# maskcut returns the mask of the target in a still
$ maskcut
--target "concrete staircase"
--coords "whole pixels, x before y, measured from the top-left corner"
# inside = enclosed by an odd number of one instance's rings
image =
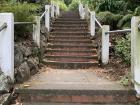
[[[83,20],[79,18],[78,12],[65,12],[67,13],[63,13],[61,17],[55,20],[52,25],[52,30],[49,37],[48,42],[48,46],[46,50],[46,53],[44,61],[46,64],[52,66],[50,67],[63,68],[69,69],[74,68],[86,68],[97,65],[98,64],[97,45],[95,42],[90,40],[90,36],[88,28],[88,24],[86,20]]]
[[[17,95],[17,100],[25,105],[133,105],[138,100],[135,96],[136,92],[132,89],[123,88],[117,83],[112,83],[110,80],[109,82],[97,76],[91,71],[87,69],[83,72],[84,68],[87,68],[98,65],[98,60],[97,47],[98,47],[94,40],[91,40],[88,28],[88,23],[84,20],[80,19],[77,12],[66,12],[59,18],[53,22],[52,27],[52,31],[50,34],[48,41],[48,46],[46,49],[46,54],[44,60],[43,60],[47,67],[50,66],[58,69],[51,70],[48,68],[39,73],[26,83],[20,85],[14,90]],[[93,70],[100,69],[95,67],[91,69]],[[29,84],[29,87],[24,87]],[[82,69],[76,69],[81,67]]]

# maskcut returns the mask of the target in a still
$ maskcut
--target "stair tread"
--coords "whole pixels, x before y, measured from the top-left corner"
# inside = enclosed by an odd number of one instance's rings
[[[50,57],[55,58],[94,58],[99,56],[97,55],[93,55],[95,54],[88,56],[73,55],[48,55],[45,57],[50,58],[48,57],[52,58]]]
[[[89,42],[90,41],[91,43],[91,40],[89,39],[75,40],[61,40],[63,39],[58,40],[52,39],[48,39],[48,41],[53,41],[66,42]]]
[[[84,34],[82,33],[86,34],[89,34],[89,32],[80,32],[82,31],[76,32],[72,32],[74,31],[68,32],[70,31],[66,32],[60,31],[62,32],[52,32],[49,34],[67,34],[71,33],[74,34],[78,33],[79,34]]]
[[[54,61],[54,66],[56,62],[57,63],[56,65],[66,68],[66,67],[70,68],[73,67],[84,68],[88,67],[87,68],[92,66],[92,64],[98,63],[98,59],[97,50],[98,45],[90,39],[90,35],[88,21],[87,23],[86,19],[80,19],[80,15],[79,17],[78,12],[73,13],[73,10],[72,12],[64,12],[61,17],[53,21],[51,25],[52,29],[48,38],[47,48],[45,52],[46,54],[44,55],[47,60],[53,62]],[[83,66],[79,64],[78,63],[79,61],[82,65],[82,62],[86,64]],[[70,66],[69,64],[65,65],[65,63],[70,63]],[[85,65],[88,63],[90,63],[89,65]],[[47,62],[50,63],[52,63],[51,62]],[[53,64],[51,64],[52,65],[53,67]],[[60,66],[59,64],[60,62]]]
[[[50,51],[63,52],[92,52],[96,51],[96,49],[92,50],[64,50],[52,49],[47,49],[45,50]]]
[[[64,61],[57,61],[47,60],[43,60],[43,62],[54,63],[63,64],[67,64],[65,63],[70,64],[92,64],[99,63],[96,61],[94,61],[90,62],[92,61],[88,62],[72,62],[68,61],[70,62]]]
[[[97,48],[97,45],[95,44],[86,44],[82,45],[78,44],[56,44],[48,43],[48,45],[54,46],[52,45],[56,46],[54,45],[61,46],[84,46],[82,47],[86,46],[84,47],[89,46],[96,46]]]

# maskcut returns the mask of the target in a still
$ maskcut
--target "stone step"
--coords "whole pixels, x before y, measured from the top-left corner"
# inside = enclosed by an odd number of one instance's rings
[[[79,40],[77,39],[82,40],[84,39],[87,40],[90,38],[86,37],[61,37],[53,36],[55,37],[52,36],[48,38],[50,39],[48,40]]]
[[[112,104],[118,105],[120,104],[125,105],[125,104],[129,105],[128,103],[137,101],[136,97],[135,96],[135,91],[133,90],[66,90],[60,89],[62,90],[57,89],[53,90],[53,89],[34,89],[17,89],[14,91],[16,91],[15,93],[19,94],[19,99],[23,101],[24,102],[43,102],[48,103],[46,102],[59,103],[61,105],[63,104],[60,103],[65,103],[64,105],[67,105],[67,103],[73,103],[74,105],[81,104],[92,104],[92,105],[96,104],[100,104],[104,105],[104,104],[108,105]],[[60,63],[59,61],[58,63]],[[116,104],[117,103],[119,104]]]
[[[60,59],[58,60],[63,59],[73,59],[71,60],[79,59],[82,60],[80,59],[87,60],[92,59],[90,60],[94,59],[98,59],[98,56],[96,54],[92,54],[87,56],[80,55],[76,54],[78,55],[48,55],[44,56],[45,58],[50,59]]]
[[[84,61],[85,62],[79,61],[81,62],[75,61],[54,61],[45,59],[44,58],[43,63],[52,68],[63,69],[81,69],[79,68],[84,69],[86,69],[94,66],[94,67],[98,66],[98,61],[97,60],[93,60],[89,62],[87,60],[86,62]]]
[[[67,62],[94,62],[98,61],[98,57],[95,53],[95,55],[93,54],[86,56],[76,54],[78,55],[70,55],[72,54],[68,55],[64,55],[60,54],[61,55],[48,55],[44,56],[45,59],[51,61]]]
[[[88,43],[92,41],[89,39],[79,39],[81,40],[77,39],[66,39],[68,40],[60,39],[57,40],[53,39],[48,39],[48,42],[66,42],[75,43],[76,42],[81,43],[79,42],[84,43]]]
[[[72,25],[83,26],[88,26],[88,24],[86,23],[52,23],[55,25],[60,25],[64,26],[62,25],[66,26],[69,25],[74,26]]]
[[[78,34],[80,35],[76,34],[65,34],[67,35],[63,34],[52,34],[54,35],[49,35],[49,38],[56,38],[54,39],[59,38],[66,38],[71,39],[75,38],[84,39],[90,39],[90,35],[86,34]]]
[[[96,54],[96,51],[95,53],[91,52],[47,52],[46,54],[49,56],[55,55],[56,56],[62,55],[65,56],[90,56],[94,54]]]
[[[46,102],[48,103],[44,102],[27,102],[22,104],[23,105],[135,105],[135,103],[128,103],[120,104],[122,103],[109,104],[83,104],[77,103],[79,104],[73,103],[54,103]]]
[[[80,19],[79,15],[73,14],[75,15],[70,15],[69,14],[61,16],[61,18],[66,19]]]
[[[67,31],[69,32],[65,31],[67,32],[61,31],[63,32],[52,32],[51,31],[50,36],[53,35],[65,35],[69,36],[70,35],[78,37],[76,36],[77,35],[89,35],[90,36],[88,32],[79,31],[77,32],[70,31],[72,32]],[[81,36],[78,36],[79,37]]]
[[[83,26],[79,25],[57,25],[53,24],[52,26],[51,24],[51,27],[56,28],[70,28],[68,29],[75,28],[88,28],[88,25],[81,25]]]
[[[73,50],[71,51],[76,50],[82,51],[85,50],[90,50],[88,51],[95,49],[96,47],[91,48],[85,47],[70,47],[72,46],[68,47],[70,46],[66,47],[68,46],[57,47],[53,46],[55,47],[50,46],[46,49],[55,50],[66,50],[70,51]]]
[[[90,50],[89,48],[97,48],[97,45],[93,44],[95,45],[90,44],[82,45],[74,44],[70,45],[62,44],[48,44],[48,48],[78,48],[76,49],[81,48],[88,48]]]
[[[63,42],[67,42],[65,41],[70,42],[76,42],[76,40],[81,40],[81,42],[85,40],[89,40],[89,38],[87,37],[49,37],[48,40],[50,41],[54,41]],[[63,40],[64,41],[62,41],[62,40]],[[80,44],[80,41],[79,42]]]
[[[87,24],[87,22],[85,21],[62,21],[64,20],[60,21],[56,20],[58,21],[54,21],[53,24]]]
[[[57,18],[56,21],[58,20],[61,21],[87,21],[84,19],[77,18],[79,19],[75,18],[77,19],[73,18],[68,19],[66,18]]]
[[[90,30],[87,28],[53,28],[52,31],[57,32],[78,32],[76,31],[81,32],[81,31],[84,32],[88,32]]]
[[[98,51],[96,49],[90,50],[64,50],[50,49],[46,49],[46,53],[60,53],[58,52],[67,53],[96,53]]]
[[[69,33],[67,34],[72,33],[71,35],[75,35],[73,34],[77,33],[75,34],[80,33],[86,33],[84,34],[89,33],[91,32],[88,30],[73,30],[75,31],[71,30],[65,30],[61,29],[63,30],[53,30],[50,32],[58,33],[62,33],[67,32],[65,34]]]
[[[58,27],[51,28],[54,30],[63,30],[61,29],[65,30],[69,30],[73,31],[78,30],[89,30],[89,28],[87,27],[67,27],[62,26]],[[100,28],[96,27],[96,30]]]
[[[55,45],[59,45],[72,46],[77,46],[75,47],[80,46],[86,47],[87,45],[87,47],[92,46],[92,44],[93,43],[68,43],[70,42],[65,43],[59,42],[61,43],[49,43],[47,44],[52,46]],[[96,45],[96,43],[93,44],[94,45]]]
[[[71,44],[69,45],[74,44],[78,44],[82,45],[85,44],[83,45],[87,44],[91,44],[93,42],[89,41],[69,41],[65,40],[67,41],[63,41],[51,40],[52,41],[48,40],[48,43],[53,44],[67,44],[65,45]]]
[[[98,63],[98,60],[93,59],[81,58],[76,58],[72,57],[74,58],[43,58],[46,59],[48,61],[62,62],[86,62],[84,63],[90,62],[94,62]],[[97,59],[97,58],[96,57],[96,59]]]
[[[90,25],[86,24],[52,24],[51,27],[88,27]]]

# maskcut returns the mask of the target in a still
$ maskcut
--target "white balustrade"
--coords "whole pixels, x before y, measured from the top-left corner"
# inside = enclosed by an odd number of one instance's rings
[[[103,25],[102,30],[102,49],[101,56],[102,62],[104,65],[108,64],[109,58],[109,33],[105,33],[108,32],[110,30],[109,25]]]
[[[138,26],[140,22],[140,17],[136,17],[134,16],[131,21],[131,66],[132,76],[134,80],[133,83],[134,81],[134,86],[137,93],[137,95],[140,99],[140,28],[139,30]]]
[[[45,14],[45,26],[48,30],[49,32],[50,30],[50,5],[45,5],[45,9],[47,12]]]
[[[5,75],[10,76],[13,81],[14,81],[14,15],[11,13],[0,13],[0,26],[4,23],[8,24],[7,25],[7,28],[3,29],[0,33],[0,67],[2,71]]]
[[[51,4],[51,18],[54,18],[55,16],[55,5],[53,4]]]
[[[90,17],[90,30],[91,36],[95,36],[95,12],[93,12],[95,11],[91,12]]]
[[[35,43],[36,43],[39,48],[40,48],[40,16],[35,16],[35,20],[36,24],[33,24],[33,39]]]
[[[56,16],[58,17],[60,14],[60,9],[58,5],[56,5]]]

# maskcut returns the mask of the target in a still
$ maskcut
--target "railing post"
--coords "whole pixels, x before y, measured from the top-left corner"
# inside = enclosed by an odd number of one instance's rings
[[[51,4],[51,18],[54,18],[55,12],[54,4]]]
[[[47,12],[45,14],[45,26],[48,30],[49,32],[50,30],[50,5],[45,5],[45,9]]]
[[[82,5],[83,4],[79,3],[79,15],[81,19],[81,11]]]
[[[1,31],[0,34],[0,67],[2,71],[5,75],[10,76],[13,81],[14,81],[14,15],[11,13],[0,13],[0,27],[3,23],[7,23],[7,28]]]
[[[93,12],[95,11],[91,12],[90,21],[90,26],[91,36],[95,36],[95,12]]]
[[[89,15],[88,6],[87,4],[85,7],[85,19],[89,20],[87,19],[89,19]]]
[[[33,39],[40,49],[40,17],[39,16],[35,16],[35,18],[36,24],[33,24]]]
[[[79,11],[80,17],[81,19],[85,19],[85,12],[83,6],[84,5],[80,3],[79,6]]]
[[[56,16],[58,17],[60,14],[60,9],[58,5],[56,5]]]
[[[103,25],[102,30],[102,57],[101,55],[102,62],[104,65],[108,64],[109,58],[109,34],[106,34],[106,32],[108,32],[110,30],[109,25]]]
[[[140,17],[133,17],[131,21],[131,66],[132,76],[134,79],[134,86],[137,93],[137,96],[140,97],[140,28],[139,30],[138,26],[140,23]]]

